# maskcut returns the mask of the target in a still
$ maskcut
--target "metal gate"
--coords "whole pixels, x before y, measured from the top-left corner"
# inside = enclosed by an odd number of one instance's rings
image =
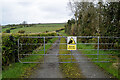
[[[117,58],[114,56],[118,56],[120,51],[119,47],[116,46],[120,45],[120,37],[113,37],[89,36],[76,36],[77,38],[77,50],[73,51],[69,51],[68,52],[67,47],[63,49],[59,49],[60,45],[62,45],[66,46],[67,44],[67,36],[34,36],[23,36],[18,39],[18,58],[19,62],[24,63],[49,63],[50,60],[54,59],[53,62],[56,63],[72,63],[89,62],[104,62],[104,63],[108,62],[112,62],[116,61]],[[65,39],[66,42],[62,43],[60,43],[60,41],[62,38]],[[58,53],[62,51],[64,51],[64,54],[60,54]],[[63,56],[63,58],[60,57]],[[54,41],[56,42],[51,42]],[[33,38],[33,42],[32,40]],[[29,40],[29,44],[28,42]],[[84,55],[84,59],[83,57]],[[110,40],[107,40],[108,39]],[[32,59],[34,60],[31,60]]]

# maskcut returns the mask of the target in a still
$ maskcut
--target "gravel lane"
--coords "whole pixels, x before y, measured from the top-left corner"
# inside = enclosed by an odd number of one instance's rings
[[[45,56],[45,62],[44,64],[40,64],[40,67],[35,70],[30,77],[31,78],[63,78],[63,76],[59,69],[59,63],[56,63],[59,61],[58,56],[54,55],[48,55],[50,56]],[[106,73],[101,68],[97,66],[92,62],[86,62],[89,61],[88,58],[83,55],[74,55],[75,59],[81,63],[77,63],[79,64],[79,68],[80,68],[82,74],[87,78],[111,78],[111,76]],[[49,50],[48,50],[47,54],[57,54],[59,53],[59,49],[58,51],[59,47],[60,39],[55,42],[56,43],[58,44],[52,45],[52,48]],[[81,54],[80,52],[76,50],[77,51],[72,51],[72,54]]]
[[[48,55],[50,56],[45,56],[45,62],[47,63],[41,64],[40,63],[40,67],[36,69],[30,77],[31,78],[62,78],[62,74],[59,69],[59,64],[57,63],[58,61],[58,57],[55,55]],[[60,51],[56,49],[59,49],[59,44],[60,40],[56,40],[58,41],[54,42],[58,44],[52,45],[52,48],[49,50],[48,50],[47,54],[58,54],[59,52]],[[53,49],[55,50],[52,50]]]

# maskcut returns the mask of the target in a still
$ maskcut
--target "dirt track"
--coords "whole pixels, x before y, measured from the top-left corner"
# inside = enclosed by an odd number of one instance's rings
[[[32,75],[31,74],[30,78],[62,78],[62,75],[59,69],[59,64],[55,62],[58,62],[58,57],[56,55],[52,56],[54,55],[48,55],[50,56],[45,56],[45,63],[44,64],[40,64],[40,67],[34,71]],[[59,41],[61,40],[58,40],[54,43],[58,43],[56,45],[52,45],[52,48],[46,53],[48,54],[58,54],[59,52],[58,48],[59,50]],[[52,50],[53,49],[55,50]]]
[[[57,56],[55,55],[48,55],[50,56],[45,56],[45,62],[47,63],[41,64],[40,63],[40,67],[35,70],[30,77],[31,78],[63,78],[63,76],[59,69],[59,63],[56,63],[60,61],[59,60]],[[88,58],[82,55],[74,55],[75,59],[79,58],[80,59],[76,61],[80,61],[82,63],[78,63],[79,65],[80,70],[82,71],[82,75],[83,75],[87,78],[108,78],[112,77],[107,74],[101,69],[92,62],[85,62],[88,61]],[[58,54],[59,52],[59,44],[60,40],[56,40],[58,41],[54,42],[58,44],[52,45],[52,48],[46,53],[49,54]],[[81,54],[80,52],[76,51],[72,51],[72,54]]]

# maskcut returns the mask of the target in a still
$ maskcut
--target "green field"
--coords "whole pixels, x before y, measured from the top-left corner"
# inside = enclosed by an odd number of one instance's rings
[[[21,30],[24,30],[26,34],[27,33],[36,33],[41,32],[50,31],[48,32],[54,31],[61,28],[62,27],[45,27],[33,26],[35,27],[30,27],[20,28],[13,30],[11,30],[11,33],[16,33]]]
[[[7,29],[11,29],[9,28],[3,28],[2,31],[3,32],[7,30]]]
[[[9,33],[18,33],[18,31],[23,30],[26,32],[24,33],[36,33],[49,31],[49,32],[57,30],[61,28],[64,28],[64,26],[66,24],[62,23],[56,24],[58,23],[54,24],[36,24],[30,27],[17,28],[9,31],[11,32]],[[6,31],[7,29],[11,29],[9,28],[5,28],[1,30],[3,31],[2,32]],[[17,27],[17,26],[16,25],[16,27]]]

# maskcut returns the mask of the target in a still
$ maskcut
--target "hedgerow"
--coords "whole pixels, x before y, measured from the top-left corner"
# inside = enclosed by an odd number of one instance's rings
[[[23,43],[43,43],[43,39],[33,38],[35,39],[32,38],[20,38],[21,36],[54,36],[57,34],[54,32],[50,32],[52,33],[34,33],[24,34],[16,33],[18,34],[3,33],[2,36],[2,64],[3,66],[7,66],[12,63],[18,62],[18,38],[19,38],[21,39],[19,40]],[[30,45],[23,47],[24,48],[27,50],[23,53],[26,53],[30,51],[28,50],[33,50],[40,46],[41,45],[37,46],[39,45],[28,46]],[[46,39],[45,42],[48,43],[46,42],[50,39]]]

